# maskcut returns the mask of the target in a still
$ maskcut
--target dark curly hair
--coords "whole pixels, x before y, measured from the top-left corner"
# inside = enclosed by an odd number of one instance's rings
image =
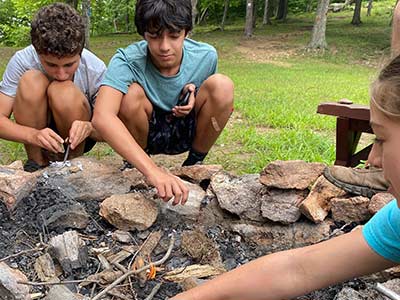
[[[55,3],[41,8],[36,14],[31,24],[31,41],[38,54],[50,54],[59,57],[73,56],[82,52],[85,41],[85,25],[82,18],[77,11],[67,4],[61,3]]]
[[[138,33],[143,36],[145,32],[155,33],[159,34],[166,29],[172,32],[177,32],[183,30],[187,33],[192,30],[192,6],[190,0],[137,0],[135,18],[135,23]]]

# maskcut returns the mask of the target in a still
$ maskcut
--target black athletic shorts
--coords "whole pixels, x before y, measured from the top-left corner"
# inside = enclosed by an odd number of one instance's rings
[[[195,135],[196,125],[195,111],[194,107],[186,117],[175,117],[171,112],[167,112],[153,106],[153,110],[151,118],[149,122],[149,129],[146,152],[148,154],[179,154],[189,150],[191,146]]]

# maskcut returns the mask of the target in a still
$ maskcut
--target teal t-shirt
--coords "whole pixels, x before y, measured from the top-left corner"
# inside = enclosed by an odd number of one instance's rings
[[[379,211],[367,222],[363,228],[363,236],[371,248],[379,255],[393,262],[400,263],[400,209],[398,208],[396,200],[393,200]]]
[[[173,76],[164,76],[156,69],[148,55],[147,43],[145,40],[132,44],[124,49],[118,49],[110,62],[104,79],[101,85],[107,85],[126,94],[130,85],[135,82],[141,85],[150,101],[156,106],[166,111],[170,111],[176,104],[181,94],[182,88],[189,83],[193,83],[197,88],[211,75],[216,73],[217,67],[217,53],[214,47],[205,43],[199,42],[186,38],[183,47],[183,56],[179,72]]]

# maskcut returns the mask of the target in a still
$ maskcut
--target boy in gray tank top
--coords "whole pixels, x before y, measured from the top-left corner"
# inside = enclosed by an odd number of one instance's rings
[[[25,171],[34,171],[47,165],[50,158],[62,157],[63,146],[67,138],[70,145],[70,158],[78,156],[91,149],[97,141],[102,139],[91,124],[92,111],[99,87],[106,69],[105,64],[92,53],[84,48],[85,26],[81,17],[71,6],[60,3],[56,3],[43,7],[38,11],[31,24],[31,45],[17,52],[9,62],[0,83],[0,138],[24,143],[28,159],[24,166]],[[9,119],[12,113],[16,122]]]

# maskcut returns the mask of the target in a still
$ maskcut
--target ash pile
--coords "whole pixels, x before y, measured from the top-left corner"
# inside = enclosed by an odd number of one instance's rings
[[[168,171],[184,179],[190,191],[189,198],[185,206],[173,206],[158,199],[155,190],[136,169],[119,170],[120,162],[103,162],[84,157],[72,160],[70,165],[62,167],[50,167],[35,173],[25,173],[20,162],[0,168],[0,299],[44,299],[48,300],[103,299],[167,299],[181,291],[192,287],[265,254],[321,242],[351,230],[357,230],[380,208],[392,199],[390,194],[378,194],[371,198],[355,197],[330,184],[322,175],[325,164],[297,161],[277,161],[267,165],[260,174],[232,175],[216,165],[201,165],[173,168]],[[393,268],[386,271],[333,286],[298,298],[302,300],[337,300],[386,299],[371,287],[378,281],[399,293],[399,268]]]

